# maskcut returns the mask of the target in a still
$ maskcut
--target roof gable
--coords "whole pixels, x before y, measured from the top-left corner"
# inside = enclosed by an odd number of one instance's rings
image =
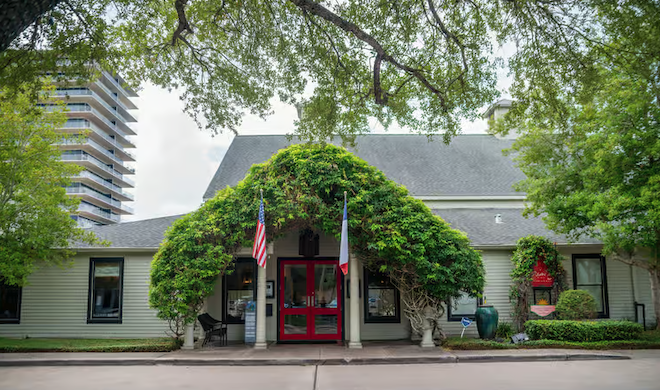
[[[407,187],[412,196],[492,196],[521,195],[513,190],[512,185],[525,177],[509,157],[503,155],[502,150],[511,146],[512,140],[501,140],[489,135],[463,135],[455,137],[448,146],[439,139],[430,142],[425,135],[385,135],[375,134],[356,137],[357,148],[347,148],[355,154],[380,170],[390,179]],[[204,199],[212,198],[216,192],[228,186],[233,186],[243,179],[252,165],[264,162],[279,150],[293,144],[302,143],[296,138],[290,140],[284,135],[269,135],[265,136],[236,136],[204,194]],[[332,144],[340,144],[340,140],[335,140]]]

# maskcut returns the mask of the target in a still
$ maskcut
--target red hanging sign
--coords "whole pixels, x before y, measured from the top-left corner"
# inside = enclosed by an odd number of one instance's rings
[[[550,274],[546,265],[543,258],[539,258],[539,259],[533,268],[532,283],[532,287],[552,287],[554,283],[554,278]]]

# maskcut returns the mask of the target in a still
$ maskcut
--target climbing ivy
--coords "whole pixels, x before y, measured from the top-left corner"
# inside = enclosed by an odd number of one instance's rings
[[[351,250],[369,268],[389,273],[393,279],[433,297],[433,305],[439,307],[451,297],[458,297],[462,290],[474,295],[484,288],[484,272],[480,254],[472,248],[465,234],[453,229],[419,200],[409,196],[406,188],[387,179],[383,173],[342,148],[330,145],[305,144],[291,146],[278,152],[268,161],[253,166],[245,178],[234,187],[228,187],[220,191],[196,211],[176,221],[169,230],[153,261],[151,274],[150,305],[158,311],[158,317],[169,321],[175,334],[180,336],[184,325],[193,322],[206,297],[212,293],[217,277],[231,271],[235,253],[241,247],[251,247],[256,225],[259,202],[259,191],[263,190],[265,206],[267,240],[272,241],[291,231],[312,228],[340,238],[344,192],[348,192],[349,238]]]
[[[519,239],[515,250],[512,256],[513,268],[510,274],[512,281],[509,296],[513,310],[513,321],[517,328],[522,332],[525,322],[529,319],[530,307],[529,301],[533,294],[532,285],[533,268],[539,260],[545,261],[549,274],[555,279],[552,288],[554,300],[566,287],[566,273],[561,263],[563,258],[549,239],[539,236],[531,235]]]

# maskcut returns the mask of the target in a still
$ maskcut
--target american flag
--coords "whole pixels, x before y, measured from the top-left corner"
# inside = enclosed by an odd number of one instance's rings
[[[265,214],[264,210],[263,195],[260,204],[257,225],[257,230],[256,230],[252,256],[257,260],[258,265],[264,268],[266,267],[266,262],[267,256],[266,245],[265,222]]]

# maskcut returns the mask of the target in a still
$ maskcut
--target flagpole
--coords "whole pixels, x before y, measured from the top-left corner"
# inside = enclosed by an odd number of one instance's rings
[[[256,316],[256,338],[254,348],[257,349],[267,349],[266,334],[266,267],[262,267],[257,264],[258,273],[257,278]],[[263,189],[260,189],[261,201],[263,204]]]

